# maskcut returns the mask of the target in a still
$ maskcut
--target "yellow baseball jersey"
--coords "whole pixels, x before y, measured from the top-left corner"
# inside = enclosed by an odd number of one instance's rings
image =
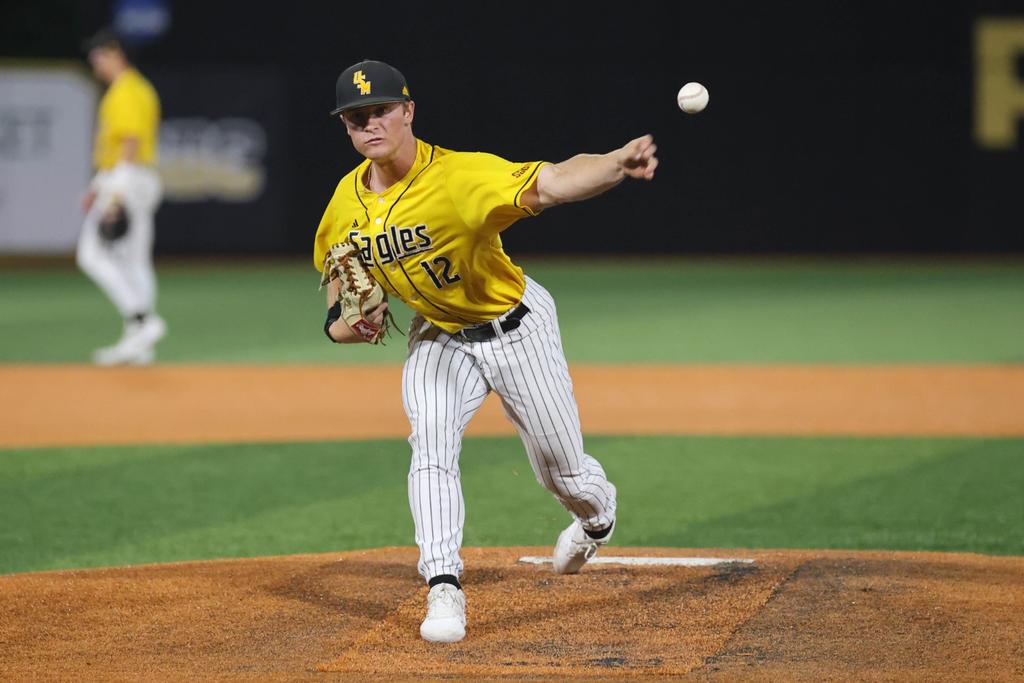
[[[343,240],[353,241],[376,280],[392,295],[400,298],[423,317],[449,333],[496,318],[520,302],[526,284],[522,269],[514,265],[503,249],[499,233],[519,219],[536,213],[521,203],[522,194],[531,186],[544,162],[512,163],[489,153],[451,151],[417,140],[417,159],[406,177],[380,194],[367,190],[363,181],[371,161],[366,160],[341,180],[319,224],[314,247],[314,266],[320,271],[330,246]]]
[[[94,166],[100,170],[108,170],[117,164],[121,157],[123,141],[127,138],[136,138],[140,142],[135,162],[151,166],[156,160],[158,133],[160,114],[160,103],[155,89],[137,70],[129,68],[120,74],[101,98],[98,110],[94,152]]]

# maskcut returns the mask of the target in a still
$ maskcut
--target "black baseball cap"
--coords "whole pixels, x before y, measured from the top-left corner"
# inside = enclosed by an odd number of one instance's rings
[[[395,68],[383,62],[371,60],[365,60],[350,66],[341,73],[336,82],[336,108],[329,113],[334,116],[348,110],[369,105],[400,101],[409,101],[411,97],[404,76]]]
[[[86,55],[94,49],[103,48],[124,50],[121,40],[116,31],[109,27],[102,27],[81,43],[81,49]]]

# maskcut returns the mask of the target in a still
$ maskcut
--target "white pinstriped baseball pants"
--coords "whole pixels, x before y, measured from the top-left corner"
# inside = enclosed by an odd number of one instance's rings
[[[531,309],[518,328],[487,342],[469,342],[447,333],[417,316],[410,325],[409,352],[403,371],[403,401],[411,426],[412,461],[408,481],[410,506],[415,524],[416,541],[420,549],[419,572],[427,579],[443,574],[462,575],[463,565],[460,555],[465,515],[459,465],[462,437],[467,425],[491,390],[500,395],[506,414],[522,438],[536,479],[587,529],[607,527],[615,518],[616,492],[598,461],[584,453],[578,411],[562,346],[554,301],[549,293],[529,277],[522,301]]]

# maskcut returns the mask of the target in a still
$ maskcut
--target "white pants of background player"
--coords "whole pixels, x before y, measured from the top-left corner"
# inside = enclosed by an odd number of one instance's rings
[[[598,462],[584,452],[577,406],[563,351],[554,301],[549,293],[529,277],[522,301],[531,309],[518,328],[487,342],[471,342],[447,333],[417,316],[412,321],[409,337],[409,354],[403,370],[403,403],[411,424],[412,462],[409,477],[409,498],[420,552],[419,571],[426,579],[445,574],[460,576],[464,567],[460,555],[465,515],[459,465],[462,437],[467,425],[491,390],[500,396],[504,409],[523,441],[536,479],[587,529],[607,528],[615,518],[616,491]],[[509,527],[518,520],[508,519]]]
[[[98,194],[85,218],[77,247],[76,258],[78,265],[100,288],[113,303],[123,318],[152,313],[155,307],[156,295],[156,281],[152,258],[154,231],[154,215],[161,200],[162,186],[158,174],[149,167],[122,163],[113,169],[97,173],[90,186]],[[130,227],[125,236],[113,241],[103,239],[100,234],[100,217],[118,197],[123,202]]]

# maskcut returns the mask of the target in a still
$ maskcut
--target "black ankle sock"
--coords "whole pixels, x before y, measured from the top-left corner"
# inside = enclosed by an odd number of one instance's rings
[[[433,577],[428,582],[429,587],[432,588],[437,585],[443,583],[447,583],[452,585],[461,590],[462,587],[457,577],[453,575],[446,574]]]
[[[128,317],[128,321],[140,324],[145,322],[148,314],[146,313],[138,313]]]
[[[607,527],[603,529],[597,530],[584,530],[587,535],[592,539],[599,540],[607,537],[611,531],[614,525],[614,521],[612,524]]]

